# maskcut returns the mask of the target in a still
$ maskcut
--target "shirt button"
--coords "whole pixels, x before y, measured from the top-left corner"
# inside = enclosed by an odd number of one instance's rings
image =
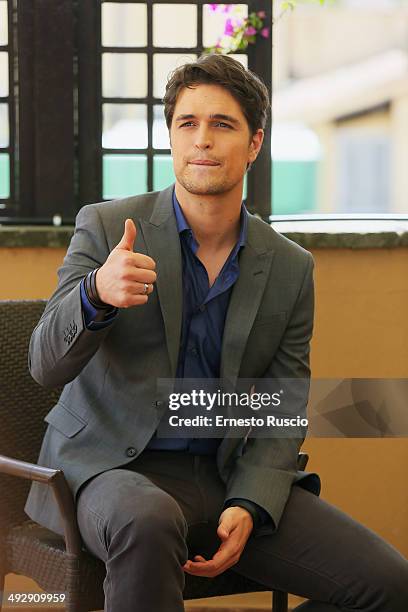
[[[157,400],[155,403],[156,407],[158,407],[162,406],[164,402],[161,400]]]
[[[204,312],[206,310],[206,306],[204,304],[200,306],[199,309],[200,312]]]
[[[134,457],[136,454],[136,449],[133,447],[128,447],[126,450],[126,455],[129,457]]]

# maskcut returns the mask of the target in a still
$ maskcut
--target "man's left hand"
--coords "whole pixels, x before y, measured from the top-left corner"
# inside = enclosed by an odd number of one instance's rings
[[[244,508],[237,506],[232,506],[223,511],[220,517],[217,533],[222,542],[219,548],[212,559],[206,560],[202,555],[196,555],[193,560],[188,560],[183,567],[186,572],[193,575],[208,577],[213,577],[222,573],[230,567],[236,564],[240,557],[253,528],[253,520],[249,512]]]

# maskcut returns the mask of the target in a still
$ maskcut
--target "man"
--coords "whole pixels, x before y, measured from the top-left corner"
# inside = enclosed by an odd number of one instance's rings
[[[78,214],[75,233],[59,273],[58,286],[33,334],[30,346],[30,372],[41,385],[66,385],[58,403],[46,417],[47,427],[39,463],[63,469],[75,496],[79,527],[86,547],[106,563],[105,609],[109,611],[182,612],[184,572],[210,578],[230,568],[272,587],[310,598],[299,610],[311,611],[360,610],[367,612],[402,612],[408,608],[408,564],[401,555],[379,537],[319,498],[319,476],[296,471],[301,437],[197,439],[165,439],[156,434],[169,400],[157,385],[157,378],[304,379],[309,377],[309,347],[313,322],[312,256],[248,213],[241,202],[244,176],[261,149],[269,104],[268,92],[258,78],[229,56],[209,55],[175,70],[168,83],[164,100],[177,182],[164,191],[85,207]],[[34,484],[27,505],[27,514],[53,530],[62,532],[57,511],[48,491]]]

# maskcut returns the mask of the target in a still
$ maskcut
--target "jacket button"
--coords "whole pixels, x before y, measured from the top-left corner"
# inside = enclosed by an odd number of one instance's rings
[[[129,457],[134,457],[136,454],[136,449],[133,447],[128,447],[126,451],[126,455]]]

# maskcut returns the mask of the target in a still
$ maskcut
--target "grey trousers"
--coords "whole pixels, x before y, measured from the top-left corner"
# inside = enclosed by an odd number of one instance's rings
[[[111,470],[95,477],[83,486],[78,496],[77,511],[79,527],[84,542],[89,551],[106,563],[107,574],[104,586],[106,612],[183,612],[184,563],[198,553],[209,559],[220,544],[216,532],[224,499],[225,487],[218,474],[215,457],[194,455],[175,451],[146,451],[124,468]],[[237,564],[232,569],[267,586],[304,597],[309,600],[296,608],[297,612],[363,611],[368,612],[408,612],[408,561],[394,548],[372,531],[358,523],[334,506],[297,486],[293,486],[278,529],[274,534],[255,537],[251,535]]]

